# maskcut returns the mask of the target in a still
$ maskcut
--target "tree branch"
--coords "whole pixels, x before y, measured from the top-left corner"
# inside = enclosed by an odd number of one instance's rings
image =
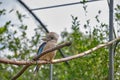
[[[36,61],[34,60],[36,60],[40,57],[44,55],[49,52],[51,52],[58,49],[62,48],[62,47],[71,45],[71,42],[67,42],[63,44],[61,44],[53,48],[47,50],[41,53],[41,55],[39,55],[33,58],[34,59],[30,62],[33,62],[33,60],[36,64]],[[27,64],[29,65],[25,65],[22,69],[23,70],[19,70],[21,71],[17,73],[11,80],[15,80],[21,75],[22,75],[27,68],[33,64]]]
[[[53,64],[62,62],[77,58],[82,57],[80,56],[84,56],[91,53],[92,52],[97,50],[103,47],[108,46],[119,40],[120,40],[120,36],[119,38],[117,38],[109,42],[107,42],[103,44],[101,44],[84,52],[80,53],[79,54],[67,57],[66,58],[56,59],[51,62]],[[21,65],[35,65],[36,63],[36,61],[17,61],[8,59],[0,58],[0,63],[8,64]],[[43,54],[47,52],[55,50],[59,48],[64,47],[63,45],[64,44],[60,45],[54,48],[48,50],[44,52],[43,53]],[[51,63],[43,60],[42,60],[41,61],[37,61],[37,64],[48,64]]]

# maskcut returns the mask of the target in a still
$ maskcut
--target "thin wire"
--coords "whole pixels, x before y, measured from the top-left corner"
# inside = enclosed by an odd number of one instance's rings
[[[89,1],[84,1],[71,3],[63,4],[50,6],[44,7],[39,8],[31,9],[32,11],[39,10],[47,9],[54,8],[67,6],[79,4],[84,4],[85,3],[98,1],[103,1],[101,0],[91,0]]]

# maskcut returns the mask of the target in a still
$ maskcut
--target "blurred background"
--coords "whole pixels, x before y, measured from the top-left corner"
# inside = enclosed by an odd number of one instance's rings
[[[101,43],[107,42],[109,39],[109,35],[108,37],[109,31],[109,1],[103,0],[96,1],[96,0],[89,1],[83,0],[39,0],[41,1],[35,0],[22,0],[22,2],[28,6],[30,10],[31,10],[50,32],[52,31],[58,33],[60,36],[58,44],[59,44],[66,41],[72,41],[72,45],[71,46],[62,48],[62,50],[66,57],[74,55],[89,49],[96,46]],[[19,3],[19,0],[0,0],[0,57],[3,58],[7,58],[15,60],[31,60],[34,55],[35,55],[40,44],[42,43],[41,36],[43,36],[46,34],[46,30],[43,27],[30,13],[27,9],[25,9],[23,5]],[[108,61],[109,63],[108,54],[108,47],[106,47],[93,52],[93,53],[80,58],[69,61],[69,65],[63,62],[62,63],[54,64],[53,71],[53,80],[104,80],[108,79]],[[35,65],[32,66],[27,70],[25,72],[18,80],[49,80],[49,65],[47,64],[48,65],[43,65],[37,76],[33,76],[33,70],[35,66]],[[0,73],[1,71],[0,78],[2,80],[7,80],[14,76],[21,68],[22,70],[22,66],[19,66],[7,64],[0,64]],[[114,0],[114,38],[117,38],[120,34],[120,1],[118,0]],[[115,80],[119,80],[120,78],[120,45],[118,45],[115,49],[115,56],[114,54],[115,62],[114,64],[115,70],[114,72]],[[56,57],[54,58],[63,58],[58,50]],[[77,4],[72,4],[72,3],[76,3]],[[72,5],[67,5],[67,4],[71,4]],[[65,6],[60,6],[60,5],[64,5]],[[79,2],[81,1],[82,3]],[[55,7],[58,6],[60,7]]]

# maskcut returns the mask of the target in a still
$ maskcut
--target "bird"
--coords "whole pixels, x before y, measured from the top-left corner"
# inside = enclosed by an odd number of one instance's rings
[[[42,52],[52,48],[56,46],[59,36],[57,33],[53,32],[49,32],[48,34],[47,32],[46,38],[45,36],[42,40],[44,41],[39,47],[37,54],[38,55],[36,56],[41,55]],[[54,58],[56,54],[56,51],[51,51],[53,52],[48,52],[48,53],[40,57],[38,60],[43,60],[51,62]],[[38,65],[35,67],[34,73],[38,72],[41,65],[36,64]]]

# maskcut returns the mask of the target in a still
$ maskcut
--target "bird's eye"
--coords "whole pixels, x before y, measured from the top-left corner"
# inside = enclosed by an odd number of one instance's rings
[[[54,39],[54,37],[51,37],[51,39]]]

